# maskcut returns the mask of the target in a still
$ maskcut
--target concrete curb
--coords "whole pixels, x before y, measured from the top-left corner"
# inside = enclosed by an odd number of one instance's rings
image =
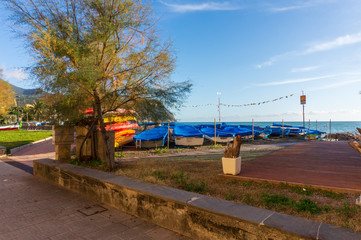
[[[13,154],[21,150],[32,146],[39,143],[44,142],[48,140],[52,139],[52,137],[47,137],[49,138],[42,139],[35,142],[34,142],[21,146],[11,149],[10,150],[10,154]]]
[[[142,182],[137,180],[96,170],[45,159],[34,161],[34,175],[77,193],[112,206],[127,213],[195,239],[280,239],[321,239],[326,240],[337,239],[360,240],[361,234],[353,232],[349,229],[310,220],[250,206],[168,187]]]

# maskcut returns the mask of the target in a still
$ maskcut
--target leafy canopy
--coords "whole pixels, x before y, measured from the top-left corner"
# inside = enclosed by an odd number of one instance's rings
[[[159,40],[155,28],[155,22],[149,4],[139,0],[4,0],[13,11],[13,18],[14,22],[27,41],[36,61],[32,71],[42,85],[44,90],[49,94],[45,99],[54,106],[58,117],[64,120],[75,120],[80,117],[79,110],[95,106],[99,115],[120,108],[133,109],[141,113],[140,118],[164,120],[169,117],[169,107],[181,103],[184,98],[191,88],[190,82],[175,83],[170,80],[170,75],[174,67],[174,58],[171,51],[171,43],[165,43]]]
[[[1,116],[5,115],[8,111],[8,110],[14,103],[14,92],[13,92],[10,84],[2,79],[1,80],[2,71],[0,68],[0,116]]]

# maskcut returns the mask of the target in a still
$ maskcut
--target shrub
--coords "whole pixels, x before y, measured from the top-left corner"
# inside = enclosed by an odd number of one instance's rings
[[[317,206],[317,204],[312,201],[308,198],[303,198],[305,199],[301,199],[298,203],[297,201],[296,206],[298,212],[308,212],[312,214],[317,214],[322,212],[322,210],[321,208]]]

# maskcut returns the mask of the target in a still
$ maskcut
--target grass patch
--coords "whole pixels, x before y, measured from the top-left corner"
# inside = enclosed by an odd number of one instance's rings
[[[312,214],[317,214],[322,212],[321,208],[314,202],[308,198],[303,198],[305,199],[302,199],[298,202],[296,204],[297,211],[302,212],[308,212]]]
[[[295,201],[290,198],[286,196],[275,194],[263,194],[262,197],[262,199],[264,203],[267,207],[272,207],[281,205],[284,206],[293,206],[295,203]]]
[[[210,145],[209,148],[212,149],[221,149],[225,147],[221,145],[220,145]]]
[[[162,148],[156,148],[155,151],[156,154],[161,154],[168,153],[168,148],[166,147]]]
[[[11,149],[24,145],[52,136],[52,131],[34,131],[22,130],[17,130],[0,131],[0,146],[3,146],[7,148],[7,152],[9,153]]]
[[[249,181],[243,181],[236,179],[231,179],[217,176],[222,172],[222,166],[221,159],[224,154],[214,153],[215,154],[189,156],[161,157],[154,159],[147,159],[131,162],[124,162],[120,163],[119,168],[115,173],[120,175],[138,179],[148,182],[172,187],[180,189],[199,193],[210,196],[240,203],[272,210],[313,220],[350,228],[356,231],[361,231],[361,208],[355,205],[355,199],[359,196],[356,194],[341,194],[328,191],[304,187],[291,186],[286,184],[276,185],[269,183],[260,183]],[[251,161],[256,158],[274,151],[250,151],[248,152],[241,152],[242,160]]]

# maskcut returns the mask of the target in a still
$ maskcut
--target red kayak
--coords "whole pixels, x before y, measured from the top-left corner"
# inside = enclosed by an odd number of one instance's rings
[[[8,125],[6,126],[0,126],[0,131],[9,130],[15,130],[19,129],[19,125]]]
[[[123,122],[120,122],[109,124],[105,127],[106,131],[110,131],[111,130],[116,131],[120,131],[130,129],[138,128],[140,126],[136,123],[130,123],[127,121]]]

